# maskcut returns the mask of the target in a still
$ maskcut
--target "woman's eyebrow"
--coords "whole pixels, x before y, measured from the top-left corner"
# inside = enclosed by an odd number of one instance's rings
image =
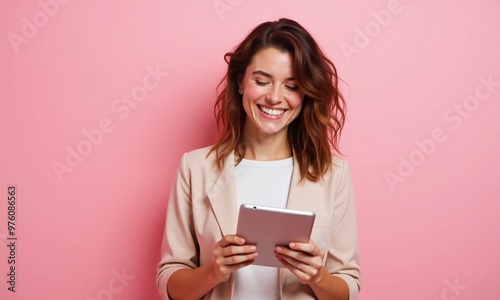
[[[257,70],[253,72],[252,71],[252,75],[261,75],[268,78],[273,78],[273,75],[270,74],[261,70]],[[294,81],[295,79],[295,77],[291,76],[293,77],[289,77],[285,78],[285,81]]]

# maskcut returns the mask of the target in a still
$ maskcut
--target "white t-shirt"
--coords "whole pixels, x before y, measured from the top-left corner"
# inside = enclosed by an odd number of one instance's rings
[[[291,157],[286,159],[274,161],[260,161],[243,159],[235,168],[236,180],[236,195],[238,207],[244,203],[283,208],[286,207],[293,167],[293,158]],[[278,276],[279,268],[250,265],[234,272],[235,282],[234,299],[238,300],[273,299],[280,299]]]

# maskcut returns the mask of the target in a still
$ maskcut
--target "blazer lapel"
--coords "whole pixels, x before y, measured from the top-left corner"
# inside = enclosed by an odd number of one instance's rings
[[[310,204],[307,200],[309,195],[308,194],[308,185],[310,184],[308,180],[301,181],[300,171],[298,162],[297,157],[293,154],[293,168],[286,208],[298,210],[310,210]],[[279,268],[279,279],[280,293],[282,298],[284,298],[283,292],[284,290],[284,286],[287,276],[291,274],[286,268]]]
[[[294,161],[292,175],[286,207],[290,209],[303,210],[310,210],[310,204],[307,200],[309,195],[308,194],[308,190],[307,188],[310,183],[307,180],[301,181],[299,166],[296,156],[294,154],[293,159]]]
[[[208,189],[207,194],[215,216],[219,225],[223,236],[227,234],[235,234],[236,232],[238,212],[236,202],[236,186],[234,172],[234,153],[231,153],[226,159],[223,170],[220,174],[214,166],[214,170],[215,181],[212,187]]]

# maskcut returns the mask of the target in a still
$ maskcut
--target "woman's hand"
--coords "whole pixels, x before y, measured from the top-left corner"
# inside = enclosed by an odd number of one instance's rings
[[[216,243],[214,252],[213,253],[214,260],[213,265],[213,274],[217,281],[224,282],[230,278],[231,273],[241,268],[249,265],[253,263],[258,254],[256,251],[256,246],[252,245],[245,245],[245,240],[242,238],[235,235],[225,235],[220,241]]]
[[[311,241],[307,243],[290,242],[289,247],[290,248],[278,246],[275,249],[275,254],[278,260],[299,279],[302,284],[306,284],[317,283],[321,278],[321,270],[323,267],[323,259],[325,252]]]

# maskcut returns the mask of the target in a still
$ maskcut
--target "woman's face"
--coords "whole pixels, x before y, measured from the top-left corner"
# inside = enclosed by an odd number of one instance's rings
[[[250,134],[286,134],[288,126],[299,114],[302,106],[304,95],[299,89],[293,73],[292,57],[288,52],[284,52],[273,48],[267,48],[256,53],[247,68],[243,78],[240,83],[240,88],[243,92],[243,106],[246,113],[245,128],[245,133]]]

